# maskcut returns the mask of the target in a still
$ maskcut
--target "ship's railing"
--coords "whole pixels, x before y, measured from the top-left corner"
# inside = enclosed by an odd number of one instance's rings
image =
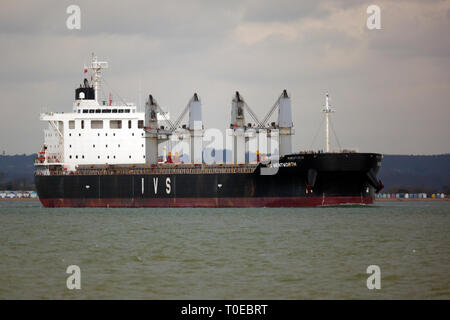
[[[317,154],[321,154],[326,153],[325,151],[321,150],[305,150],[307,151],[303,151],[292,153],[295,154],[305,155],[313,154],[313,155]],[[357,153],[357,150],[353,149],[341,149],[341,150],[329,152],[327,153]]]
[[[247,173],[245,174],[253,173],[257,166],[256,164],[248,164],[244,165],[234,165],[212,166],[201,166],[195,167],[185,166],[137,167],[128,167],[116,168],[112,167],[98,168],[77,168],[76,171],[67,171],[57,168],[44,171],[45,170],[39,170],[34,173],[37,175],[53,175],[57,176],[66,175],[136,175],[150,174],[152,175],[165,174],[205,174],[228,173]]]
[[[34,159],[34,163],[37,164],[58,164],[62,162],[60,158],[60,154],[58,153],[52,153],[40,152],[40,153],[37,158]]]

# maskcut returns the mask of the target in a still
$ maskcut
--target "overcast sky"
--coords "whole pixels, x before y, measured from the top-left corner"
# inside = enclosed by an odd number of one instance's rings
[[[321,113],[325,92],[329,90],[332,105],[337,111],[333,116],[333,125],[342,147],[356,148],[360,151],[394,154],[433,154],[450,153],[450,1],[367,1],[279,1],[167,1],[9,1],[1,0],[0,5],[0,97],[1,105],[0,128],[0,150],[9,154],[38,152],[43,142],[43,125],[37,116],[41,110],[71,112],[75,88],[82,80],[83,65],[88,63],[92,52],[109,62],[110,68],[103,74],[114,92],[128,101],[138,102],[140,85],[143,100],[150,93],[176,118],[195,91],[202,99],[205,126],[223,129],[229,126],[232,94],[238,89],[259,118],[263,118],[284,88],[291,94],[296,135],[293,140],[293,151],[310,149],[323,117]],[[66,7],[75,3],[81,7],[81,30],[68,30]],[[381,7],[381,30],[368,30],[366,9],[371,3]],[[323,135],[321,131],[313,145],[315,149],[324,148]]]

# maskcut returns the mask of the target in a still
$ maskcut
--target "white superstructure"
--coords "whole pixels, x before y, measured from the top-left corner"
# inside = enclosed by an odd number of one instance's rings
[[[112,164],[145,163],[144,112],[138,112],[134,104],[113,102],[111,98],[103,101],[99,96],[99,91],[101,75],[101,70],[107,67],[107,63],[98,61],[94,55],[90,67],[92,75],[90,83],[86,78],[77,90],[72,112],[68,113],[40,113],[40,120],[48,122],[48,127],[44,132],[44,144],[39,155],[37,164],[45,166],[50,164],[55,165],[60,164],[66,171],[72,171],[80,164],[96,165],[101,164]]]
[[[72,113],[41,113],[40,119],[48,123],[48,128],[44,130],[44,143],[36,162],[41,171],[60,166],[69,173],[76,170],[79,165],[105,166],[112,165],[137,165],[142,164],[155,165],[161,162],[169,163],[180,161],[194,165],[204,164],[203,153],[203,142],[205,131],[202,114],[202,103],[196,92],[174,123],[170,120],[169,113],[164,111],[151,94],[148,98],[144,112],[138,112],[135,104],[113,101],[111,93],[107,99],[100,96],[102,86],[102,70],[109,67],[107,63],[100,61],[93,54],[90,66],[84,68],[84,72],[90,74],[76,90]],[[228,163],[239,165],[250,163],[254,164],[260,161],[260,150],[263,158],[283,156],[292,152],[291,137],[294,133],[292,118],[291,100],[285,89],[261,122],[237,91],[232,100],[230,128],[226,130],[226,149],[232,153],[223,160]],[[276,122],[268,123],[269,119],[278,108],[278,118]],[[255,121],[246,125],[244,111]],[[181,121],[189,113],[188,123],[181,125]],[[161,160],[160,149],[165,153]]]

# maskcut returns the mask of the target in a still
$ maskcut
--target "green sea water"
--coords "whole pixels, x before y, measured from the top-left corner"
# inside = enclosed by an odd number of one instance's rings
[[[39,202],[4,202],[0,203],[0,299],[450,299],[450,202],[378,203],[372,206],[351,206],[345,207],[262,209],[97,209],[93,208],[75,209],[70,208],[54,209],[43,208]],[[65,272],[69,265],[78,265],[81,271],[81,290],[69,290],[65,283],[70,275]],[[366,282],[369,276],[366,272],[368,265],[378,265],[381,271],[381,289],[368,290]]]

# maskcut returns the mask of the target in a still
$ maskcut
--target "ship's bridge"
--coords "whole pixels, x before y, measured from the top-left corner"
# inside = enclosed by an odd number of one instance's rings
[[[76,100],[73,107],[73,113],[81,113],[85,115],[88,114],[101,114],[105,115],[108,114],[112,114],[120,116],[122,114],[127,114],[136,113],[136,105],[132,103],[128,103],[116,104],[108,103],[103,100],[101,104],[94,100]]]

